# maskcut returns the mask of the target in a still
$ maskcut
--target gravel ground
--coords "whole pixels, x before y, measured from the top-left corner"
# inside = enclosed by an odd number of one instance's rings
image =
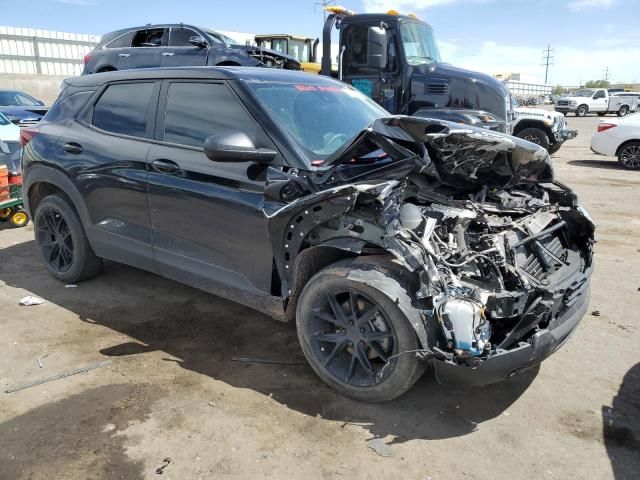
[[[438,385],[429,371],[410,392],[392,403],[371,405],[344,399],[325,386],[304,362],[293,328],[236,304],[129,267],[109,264],[102,276],[69,289],[48,275],[35,254],[32,225],[20,230],[0,226],[0,479],[277,478],[393,478],[426,479],[543,478],[637,479],[640,471],[640,286],[639,237],[640,173],[621,170],[614,159],[593,155],[587,147],[598,117],[567,118],[571,127],[579,129],[579,138],[565,144],[553,158],[558,179],[574,187],[597,222],[596,269],[589,312],[570,341],[537,370],[486,388],[459,388]],[[48,377],[108,358],[113,362],[108,366],[13,393],[3,393],[8,386]],[[233,361],[242,356],[283,360],[294,364],[261,364]],[[29,307],[18,306],[18,301],[29,293],[45,298],[45,304]],[[161,476],[155,471],[166,464]]]

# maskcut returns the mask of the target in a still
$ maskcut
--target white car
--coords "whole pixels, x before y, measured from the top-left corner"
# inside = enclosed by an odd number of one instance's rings
[[[597,128],[597,132],[592,136],[591,143],[591,150],[596,153],[611,156],[616,156],[621,165],[626,168],[636,170],[640,169],[640,113],[636,113],[623,118],[614,118],[600,121]]]
[[[20,138],[20,128],[8,120],[7,117],[0,113],[0,164],[6,165],[9,171],[16,173],[19,169],[20,153],[21,149]]]

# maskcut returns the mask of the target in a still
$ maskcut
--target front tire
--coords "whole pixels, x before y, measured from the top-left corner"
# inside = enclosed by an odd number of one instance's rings
[[[631,170],[640,170],[640,142],[634,141],[623,145],[618,154],[618,162],[625,168]]]
[[[375,402],[389,401],[403,394],[417,381],[424,371],[425,366],[412,351],[420,348],[416,333],[404,313],[388,295],[379,289],[354,278],[366,278],[374,266],[347,260],[332,265],[318,272],[307,284],[301,293],[296,312],[297,332],[302,349],[311,367],[322,380],[343,395],[362,401]],[[408,295],[407,286],[401,286],[403,293]],[[389,282],[395,281],[387,277]]]
[[[557,143],[550,145],[551,146],[547,149],[549,154],[550,155],[551,155],[557,152],[561,147],[563,143],[564,142],[557,142]]]
[[[518,137],[536,144],[548,150],[550,145],[549,139],[546,133],[542,130],[538,128],[533,127],[529,128],[526,128],[515,135]]]
[[[585,117],[588,112],[588,108],[586,105],[582,105],[578,107],[575,113],[576,116],[579,117]]]
[[[66,283],[73,283],[88,279],[98,274],[102,267],[102,260],[95,255],[89,243],[79,217],[68,201],[62,195],[54,194],[44,198],[37,207],[34,220],[35,238],[36,245],[47,268],[54,277]]]

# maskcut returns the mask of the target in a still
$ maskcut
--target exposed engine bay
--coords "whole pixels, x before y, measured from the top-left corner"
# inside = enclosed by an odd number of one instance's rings
[[[489,358],[510,351],[532,346],[551,330],[564,332],[554,345],[544,344],[545,356],[556,350],[582,316],[577,310],[586,308],[592,263],[593,224],[570,189],[554,181],[547,152],[533,144],[506,135],[440,121],[410,117],[381,119],[314,172],[280,172],[268,181],[267,197],[290,202],[282,209],[267,211],[271,236],[284,253],[275,263],[281,276],[283,297],[287,298],[293,283],[297,257],[307,248],[328,247],[359,255],[390,255],[415,277],[411,312],[407,312],[424,350],[417,354],[455,365],[477,367]],[[575,324],[565,333],[560,327],[570,316]]]

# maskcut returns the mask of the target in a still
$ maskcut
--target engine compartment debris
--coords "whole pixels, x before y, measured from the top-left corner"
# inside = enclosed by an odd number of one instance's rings
[[[272,211],[265,207],[274,248],[283,252],[276,262],[285,299],[290,294],[298,255],[307,248],[329,247],[360,255],[390,254],[416,277],[413,306],[422,320],[413,324],[424,350],[417,355],[451,365],[478,368],[484,362],[500,356],[501,368],[486,368],[488,381],[497,381],[539,361],[552,353],[574,328],[586,310],[592,266],[593,223],[569,188],[555,181],[548,153],[535,145],[507,135],[441,121],[411,117],[391,117],[377,121],[315,170],[270,173],[267,188],[274,200],[289,202],[285,207]],[[514,353],[508,360],[504,354]]]

